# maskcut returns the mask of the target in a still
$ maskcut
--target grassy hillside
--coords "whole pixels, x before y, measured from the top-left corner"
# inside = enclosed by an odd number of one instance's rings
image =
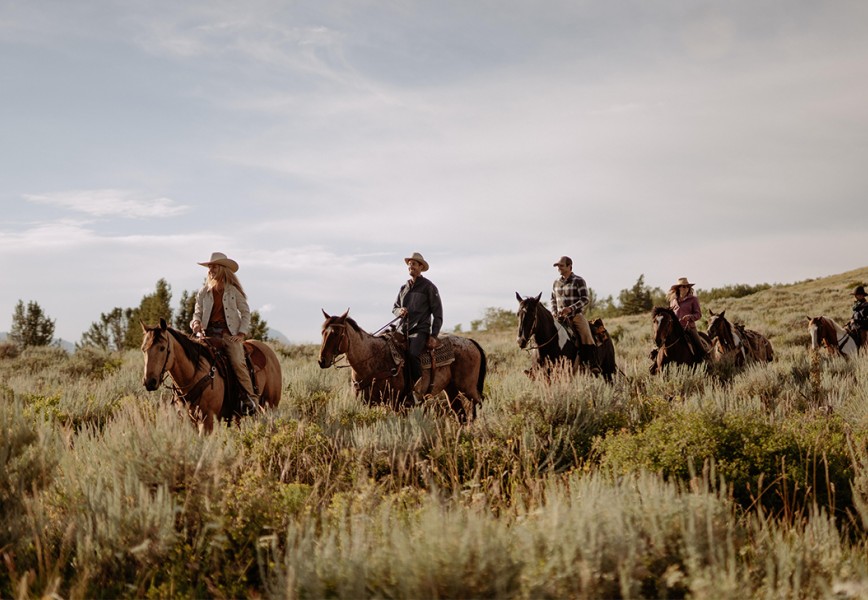
[[[403,415],[360,405],[350,391],[348,371],[316,367],[317,346],[279,346],[285,387],[280,406],[266,417],[250,418],[203,439],[169,402],[169,392],[144,392],[140,351],[117,355],[91,350],[30,349],[0,361],[0,597],[314,597],[702,597],[868,597],[868,356],[847,360],[810,354],[805,315],[827,314],[842,323],[848,319],[852,287],[868,280],[867,268],[705,305],[771,337],[778,357],[771,365],[670,370],[655,378],[648,374],[651,327],[649,314],[608,320],[623,373],[612,386],[585,376],[557,378],[551,385],[531,381],[522,373],[531,359],[514,344],[515,332],[474,332],[489,358],[486,400],[475,423],[461,428],[436,399]]]

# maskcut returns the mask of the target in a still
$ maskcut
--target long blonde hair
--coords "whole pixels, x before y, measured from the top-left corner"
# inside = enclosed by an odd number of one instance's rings
[[[671,303],[673,299],[679,298],[678,293],[680,286],[671,287],[667,295],[667,300]],[[686,298],[693,295],[693,286],[689,286],[687,293],[683,297]]]
[[[225,266],[217,264],[211,264],[206,279],[206,286],[209,291],[213,290],[219,283],[229,284],[233,286],[247,299],[246,293],[239,280],[235,274]],[[215,273],[213,277],[211,274],[211,269],[214,269]]]

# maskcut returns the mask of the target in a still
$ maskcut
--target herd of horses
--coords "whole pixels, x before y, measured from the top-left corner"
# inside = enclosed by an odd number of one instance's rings
[[[428,398],[446,395],[449,408],[462,423],[474,419],[482,400],[487,369],[486,353],[477,341],[467,337],[442,333],[437,347],[422,357],[423,375],[413,386],[406,386],[406,338],[394,327],[376,335],[367,332],[348,316],[348,310],[338,317],[325,312],[318,363],[321,369],[345,366],[350,369],[354,394],[368,405],[386,405],[400,411],[414,406],[419,396]],[[193,337],[168,326],[162,318],[157,326],[143,326],[144,387],[151,392],[164,385],[203,433],[212,431],[216,419],[229,422],[241,417],[240,390],[217,341]],[[727,320],[724,312],[709,311],[708,332],[699,332],[704,347],[699,350],[669,307],[655,307],[651,315],[654,345],[651,355],[650,373],[660,373],[667,364],[697,365],[705,361],[732,361],[735,366],[773,361],[774,349],[766,336]],[[525,372],[532,378],[550,379],[557,369],[574,375],[580,371],[598,374],[610,383],[617,372],[613,341],[600,318],[590,323],[597,350],[595,366],[582,364],[575,333],[569,325],[557,321],[541,301],[541,295],[524,297],[515,294],[519,303],[517,345],[532,353],[532,366]],[[267,344],[252,339],[244,344],[262,410],[278,406],[282,391],[282,374],[277,355]],[[843,328],[828,316],[808,317],[808,330],[814,351],[824,347],[829,353],[846,357],[855,355],[862,345],[860,336]],[[337,364],[345,356],[348,365]]]

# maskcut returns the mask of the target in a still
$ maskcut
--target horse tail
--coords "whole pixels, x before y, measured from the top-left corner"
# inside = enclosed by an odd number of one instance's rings
[[[481,399],[483,395],[484,383],[487,371],[487,360],[485,352],[479,343],[472,339],[470,341],[475,345],[479,352],[480,356],[480,366],[477,384],[477,390]]]

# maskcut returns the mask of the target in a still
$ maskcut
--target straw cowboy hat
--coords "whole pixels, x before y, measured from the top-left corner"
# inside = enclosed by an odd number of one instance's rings
[[[865,296],[866,294],[864,286],[860,285],[855,288],[855,289],[852,294],[853,295],[855,296],[860,295]]]
[[[684,286],[688,286],[692,287],[696,284],[690,282],[686,277],[680,277],[677,282],[677,283],[671,286],[670,290],[673,290],[679,287]]]
[[[424,272],[429,269],[429,265],[427,262],[419,252],[415,252],[409,257],[404,258],[405,264],[412,260],[419,262],[422,266],[421,271]]]
[[[201,262],[197,264],[204,266],[219,265],[227,268],[234,273],[238,271],[239,267],[237,262],[229,258],[224,254],[220,252],[213,252],[209,260],[205,262]]]

